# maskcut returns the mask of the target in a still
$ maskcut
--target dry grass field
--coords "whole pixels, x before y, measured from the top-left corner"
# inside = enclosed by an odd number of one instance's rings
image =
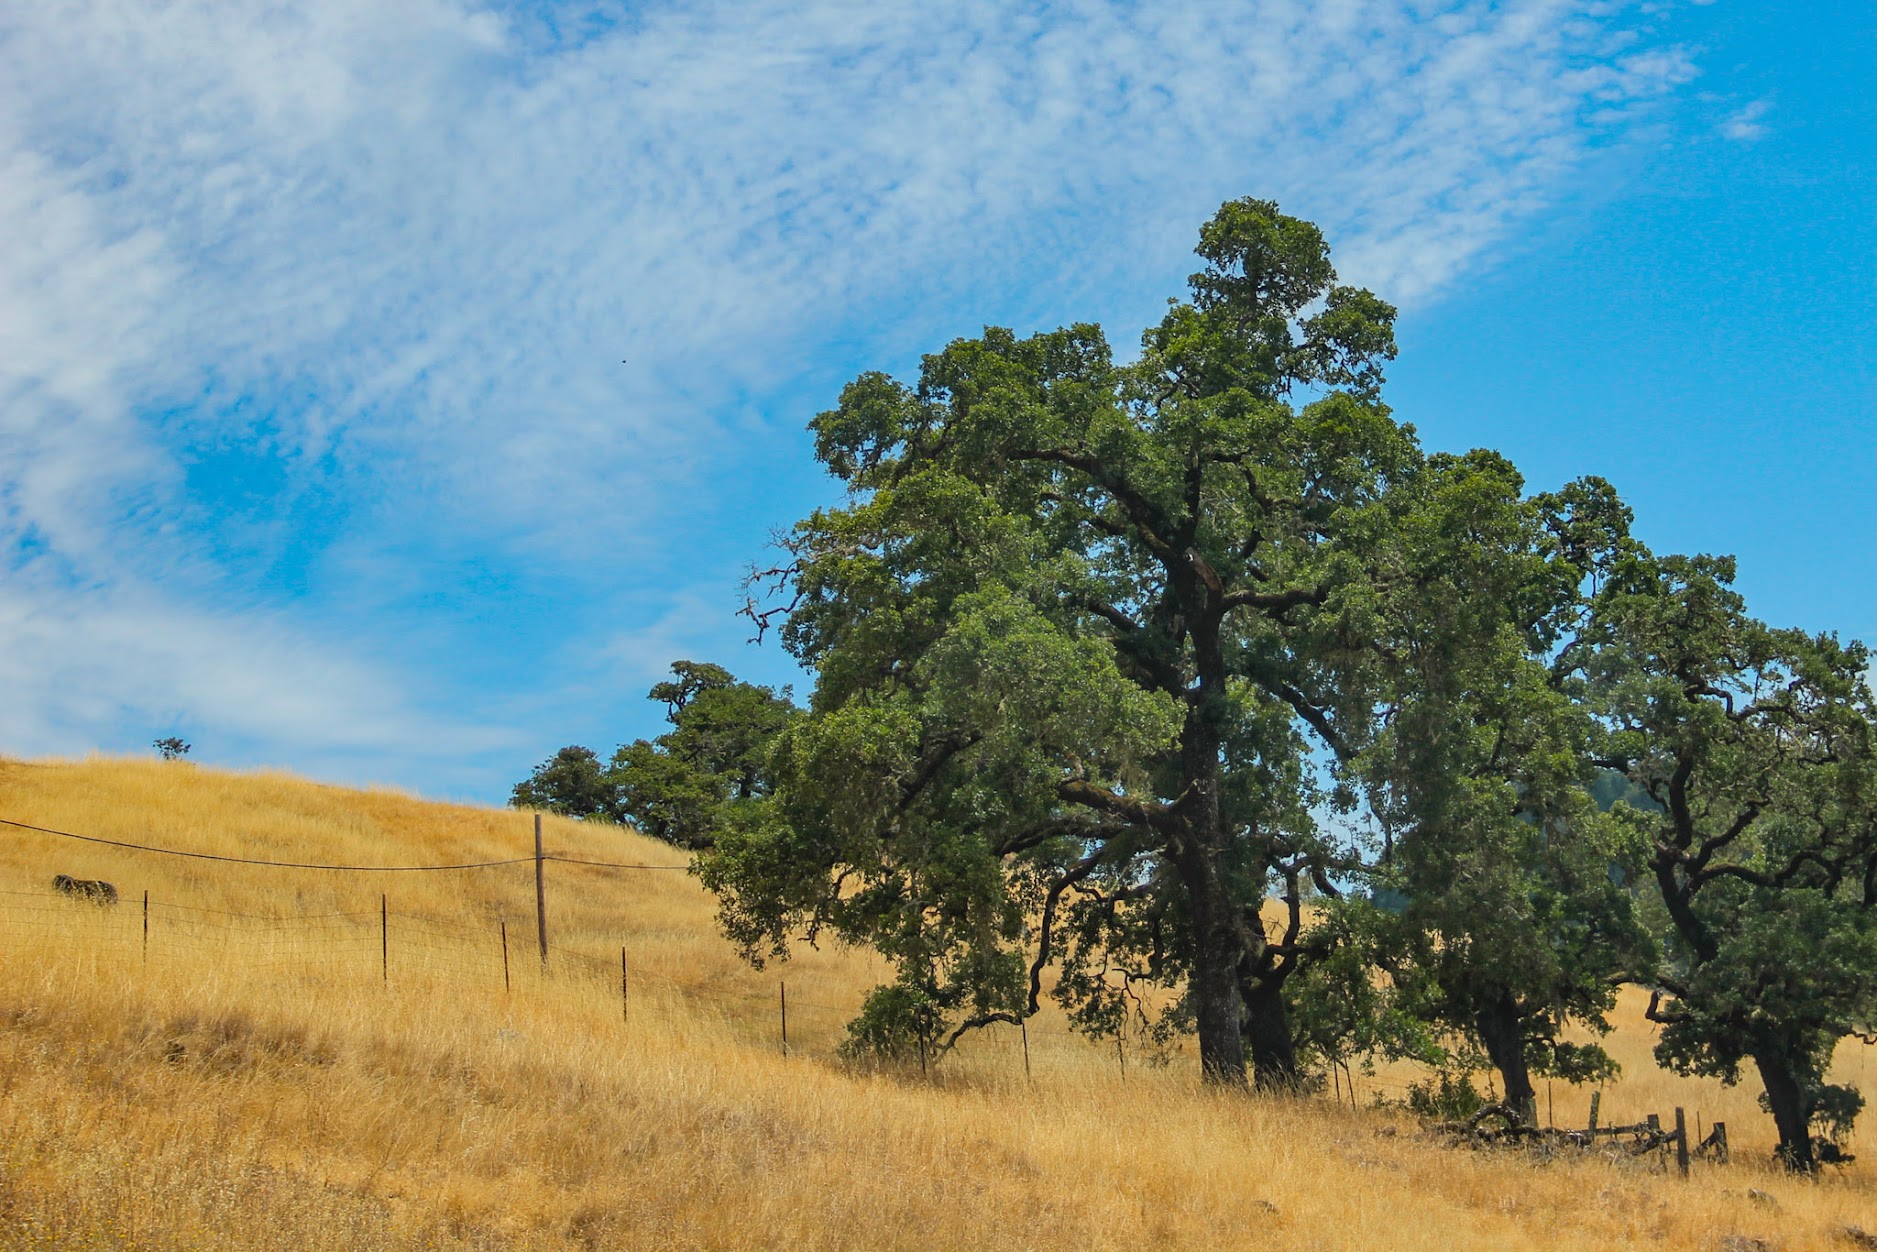
[[[1611,1248],[1844,1248],[1843,1226],[1877,1229],[1877,1189],[1866,1161],[1799,1181],[1766,1166],[1774,1136],[1751,1091],[1677,1079],[1654,1069],[1638,1005],[1627,1001],[1614,1045],[1626,1076],[1602,1095],[1605,1121],[1674,1109],[1730,1124],[1736,1163],[1680,1178],[1653,1159],[1550,1158],[1446,1148],[1401,1115],[1313,1100],[1244,1099],[1200,1091],[1189,1053],[1157,1068],[1084,1043],[1047,1020],[1030,1031],[1031,1079],[1013,1029],[973,1038],[929,1072],[859,1072],[834,1059],[841,1025],[882,970],[860,952],[812,952],[760,975],[742,966],[713,929],[711,902],[685,873],[548,864],[549,971],[535,955],[532,865],[384,875],[292,870],[150,855],[0,826],[0,1248],[298,1249],[399,1248]],[[125,841],[249,858],[374,865],[457,863],[529,856],[528,816],[151,760],[97,760],[0,764],[0,818]],[[627,833],[548,818],[549,852],[588,859],[675,866],[673,850]],[[56,873],[113,880],[122,896],[113,909],[68,900],[50,890]],[[1557,1123],[1582,1124],[1588,1092],[1552,1092]],[[1414,1077],[1394,1071],[1361,1080],[1363,1104]],[[779,1048],[778,981],[787,979],[791,1055]],[[1839,1071],[1859,1078],[1865,1050],[1849,1047]],[[620,947],[627,951],[629,1003],[620,999]],[[501,924],[508,924],[509,986],[504,985]]]

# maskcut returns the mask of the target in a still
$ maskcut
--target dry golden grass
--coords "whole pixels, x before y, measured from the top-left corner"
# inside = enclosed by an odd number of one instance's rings
[[[1420,1248],[1712,1248],[1735,1234],[1787,1249],[1842,1247],[1841,1226],[1877,1227],[1877,1192],[1863,1163],[1805,1183],[1765,1167],[1773,1136],[1752,1095],[1655,1071],[1638,1005],[1627,1001],[1615,1045],[1627,1077],[1604,1094],[1605,1120],[1683,1107],[1730,1123],[1738,1163],[1680,1179],[1651,1163],[1445,1149],[1401,1117],[1314,1100],[1245,1099],[1200,1091],[1189,1058],[1147,1069],[1041,1022],[1031,1033],[1034,1082],[1025,1082],[1020,1039],[1007,1028],[969,1041],[930,1074],[859,1073],[832,1059],[841,1024],[882,969],[859,952],[811,953],[764,975],[744,969],[715,933],[710,900],[683,873],[548,866],[553,970],[544,977],[534,956],[532,867],[381,876],[283,870],[157,857],[0,827],[0,1247],[115,1248],[1125,1247]],[[533,844],[527,816],[149,760],[0,764],[0,817],[101,836],[230,855],[372,865],[523,857]],[[675,864],[672,850],[624,832],[547,819],[550,851],[604,860]],[[114,910],[66,901],[49,890],[58,872],[115,881],[124,899]],[[776,988],[788,978],[792,1056],[778,1051]],[[1558,1090],[1557,1121],[1582,1122],[1589,1093]],[[624,944],[631,966],[630,1021],[621,1021],[617,960]],[[503,990],[499,924],[508,920],[513,989]],[[388,980],[381,971],[380,892],[390,912]],[[1412,1078],[1399,1070],[1363,1081],[1363,1098]],[[143,891],[153,904],[147,957],[142,936]],[[1856,1078],[1862,1049],[1840,1063]]]

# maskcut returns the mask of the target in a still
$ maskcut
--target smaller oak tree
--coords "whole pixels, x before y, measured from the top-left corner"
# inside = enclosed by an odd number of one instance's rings
[[[1431,499],[1417,514],[1444,524],[1407,528],[1400,540],[1405,575],[1382,649],[1392,681],[1384,728],[1363,762],[1371,800],[1389,836],[1387,854],[1371,876],[1404,904],[1374,925],[1375,964],[1414,995],[1400,997],[1443,1033],[1476,1040],[1502,1080],[1505,1100],[1529,1125],[1536,1121],[1534,1074],[1584,1082],[1613,1074],[1614,1064],[1601,1048],[1560,1037],[1573,1022],[1603,1034],[1622,979],[1654,965],[1654,948],[1623,884],[1622,846],[1591,795],[1593,719],[1571,692],[1570,646],[1585,619],[1586,595],[1627,535],[1628,513],[1606,483],[1590,478],[1554,493],[1525,498],[1519,473],[1498,454],[1476,451],[1463,457],[1433,456],[1419,486]]]
[[[583,746],[569,745],[535,768],[530,777],[513,788],[510,802],[513,807],[540,809],[579,819],[617,820],[617,799],[615,787],[593,751]]]
[[[1605,761],[1649,797],[1649,808],[1619,802],[1612,811],[1632,833],[1666,912],[1670,944],[1650,1016],[1663,1026],[1657,1057],[1675,1070],[1736,1081],[1746,1061],[1757,1069],[1779,1133],[1779,1155],[1794,1171],[1812,1171],[1820,1158],[1812,1127],[1842,1132],[1863,1103],[1857,1091],[1825,1081],[1836,1042],[1877,1019],[1877,768],[1867,650],[1829,636],[1773,629],[1745,614],[1730,557],[1654,557],[1637,544],[1621,560],[1597,598],[1585,659],[1589,696],[1606,727]]]
[[[681,660],[672,666],[673,680],[654,685],[648,698],[665,703],[672,730],[652,740],[639,739],[617,750],[608,776],[616,791],[616,812],[643,832],[688,849],[710,848],[723,825],[744,820],[774,788],[767,760],[771,745],[797,712],[788,693],[739,681],[719,665]]]

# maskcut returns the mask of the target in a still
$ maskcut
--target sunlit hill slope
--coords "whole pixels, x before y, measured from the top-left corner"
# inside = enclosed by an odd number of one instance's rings
[[[112,1248],[1131,1247],[1403,1248],[1716,1247],[1731,1236],[1785,1249],[1843,1247],[1846,1224],[1877,1229],[1877,1191],[1864,1161],[1806,1183],[1770,1171],[1771,1126],[1747,1091],[1676,1079],[1654,1070],[1637,1005],[1628,1002],[1614,1046],[1626,1078],[1602,1094],[1606,1120],[1673,1110],[1730,1123],[1736,1163],[1679,1177],[1655,1160],[1449,1149],[1402,1115],[1367,1108],[1415,1076],[1393,1071],[1360,1081],[1360,1112],[1330,1100],[1227,1097],[1200,1091],[1189,1052],[1153,1067],[1130,1049],[1081,1042],[1046,1015],[1028,1034],[998,1026],[921,1071],[860,1072],[835,1057],[841,1026],[883,969],[862,952],[811,951],[760,974],[743,967],[713,928],[713,907],[671,848],[617,829],[546,819],[546,910],[551,954],[544,972],[537,949],[531,817],[172,762],[96,760],[0,764],[0,819],[77,834],[223,857],[359,866],[513,863],[435,872],[290,869],[161,855],[0,825],[0,1247]],[[119,902],[105,907],[55,893],[55,874],[114,882]],[[1556,1122],[1581,1125],[1589,1092],[1551,1092]],[[1866,1062],[1858,1048],[1838,1065],[1855,1082]],[[782,1050],[782,982],[786,980],[789,1050]]]

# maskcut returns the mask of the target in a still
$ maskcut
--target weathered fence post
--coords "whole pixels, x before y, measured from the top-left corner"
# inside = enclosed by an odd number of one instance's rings
[[[544,859],[542,835],[542,817],[537,812],[534,816],[535,865],[538,938],[541,963],[544,971],[548,964],[548,942],[545,915],[544,872]]]
[[[509,949],[506,934],[506,923],[505,919],[499,919],[503,966],[505,994],[512,992],[510,973]]]
[[[388,982],[388,894],[381,893],[381,965],[382,981]]]
[[[1687,1135],[1686,1119],[1683,1108],[1678,1106],[1675,1110],[1675,1134],[1677,1163],[1680,1174],[1685,1177],[1690,1173],[1689,1145]]]
[[[1729,1164],[1730,1157],[1726,1126],[1725,1121],[1717,1121],[1713,1126],[1710,1136],[1714,1144],[1716,1160],[1722,1164]]]
[[[1594,1140],[1598,1125],[1601,1091],[1593,1091],[1591,1096],[1588,1125],[1588,1134]]]

